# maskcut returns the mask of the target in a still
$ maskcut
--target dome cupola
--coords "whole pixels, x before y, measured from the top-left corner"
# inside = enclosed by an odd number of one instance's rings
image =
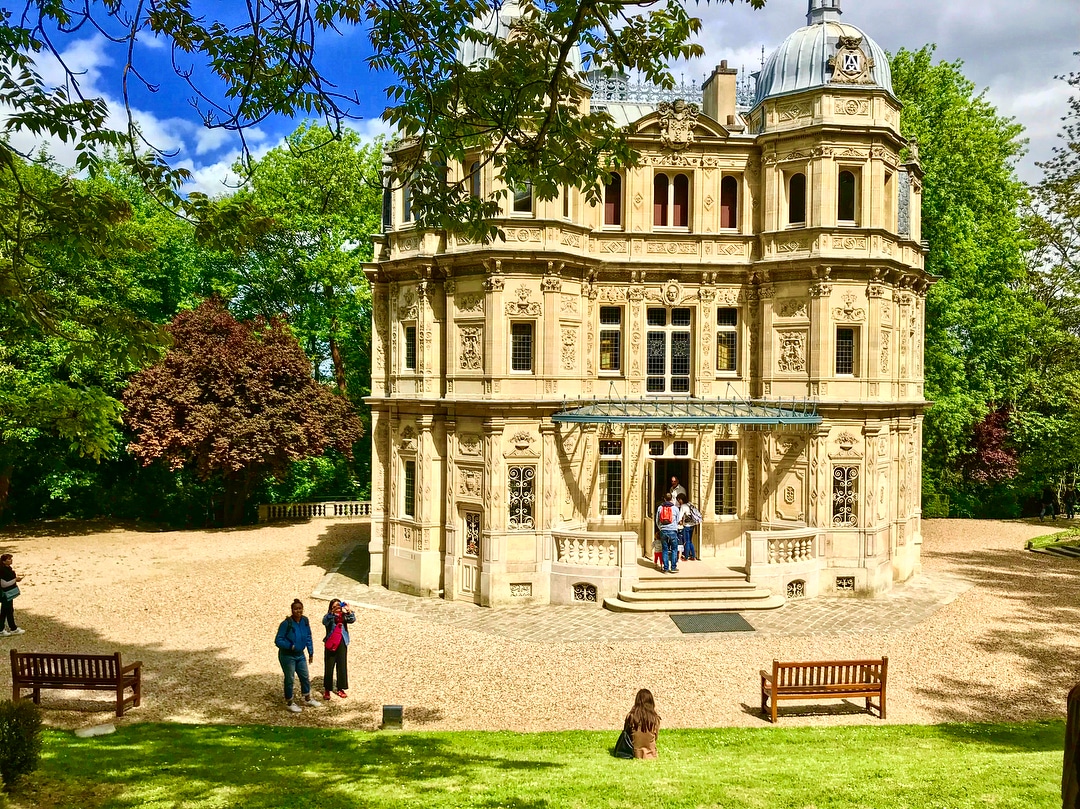
[[[882,88],[892,94],[891,72],[887,55],[878,44],[857,27],[841,22],[840,0],[809,0],[807,25],[792,33],[767,60],[757,77],[754,107],[768,99],[830,85]]]

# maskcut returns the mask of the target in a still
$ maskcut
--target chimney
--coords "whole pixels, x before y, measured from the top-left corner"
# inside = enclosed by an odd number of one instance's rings
[[[702,86],[703,98],[703,112],[711,118],[723,124],[731,120],[737,120],[736,113],[736,89],[737,69],[728,68],[727,60],[722,60],[720,64],[706,80]]]

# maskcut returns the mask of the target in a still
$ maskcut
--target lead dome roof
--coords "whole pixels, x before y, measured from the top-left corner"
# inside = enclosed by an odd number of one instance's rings
[[[862,49],[873,64],[869,75],[870,83],[838,85],[860,87],[877,87],[893,93],[888,55],[876,42],[855,26],[840,22],[839,0],[809,0],[808,24],[792,33],[770,56],[757,76],[754,106],[758,106],[767,99],[829,85],[832,75],[828,60],[837,53],[837,47],[841,37],[859,37]]]

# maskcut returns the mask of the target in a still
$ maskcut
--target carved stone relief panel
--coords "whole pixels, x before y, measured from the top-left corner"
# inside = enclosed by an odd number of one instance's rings
[[[861,307],[856,307],[855,304],[858,299],[854,293],[850,292],[845,292],[842,297],[844,305],[833,309],[833,316],[835,320],[843,322],[860,322],[866,319],[866,310]]]
[[[464,294],[455,297],[455,304],[459,312],[464,313],[483,313],[484,309],[484,296],[481,294]]]
[[[880,373],[885,374],[889,373],[890,361],[890,349],[891,331],[886,329],[882,329],[880,335],[881,348],[880,351]]]
[[[522,284],[516,291],[517,301],[506,302],[505,311],[507,315],[518,316],[539,317],[542,312],[541,304],[530,300],[532,290],[526,285]]]
[[[483,370],[483,330],[481,326],[465,326],[460,329],[461,338],[459,350],[460,358],[459,363],[461,368],[467,370]]]
[[[482,484],[483,478],[482,468],[465,467],[463,466],[458,468],[459,474],[458,494],[463,498],[478,500],[482,499],[483,488]]]
[[[784,318],[806,318],[808,314],[807,302],[802,299],[785,299],[781,300],[777,300],[774,306],[774,311],[777,317]]]
[[[471,433],[461,433],[458,438],[458,448],[461,455],[465,456],[480,457],[482,453],[481,437],[477,434]]]
[[[804,482],[805,474],[802,469],[792,471],[785,475],[776,490],[774,500],[774,517],[779,520],[805,522],[804,499]]]
[[[575,369],[577,360],[576,356],[577,336],[577,329],[573,327],[564,327],[562,329],[562,344],[561,363],[563,370],[571,371]]]
[[[778,347],[777,358],[777,367],[780,372],[792,373],[806,372],[806,355],[805,351],[807,334],[802,331],[776,331]]]

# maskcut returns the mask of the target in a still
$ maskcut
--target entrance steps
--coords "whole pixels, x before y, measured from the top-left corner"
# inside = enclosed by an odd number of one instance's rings
[[[690,561],[681,563],[677,573],[667,574],[655,570],[651,561],[643,560],[639,563],[643,569],[637,583],[628,590],[620,591],[617,597],[604,599],[604,608],[619,612],[702,612],[745,611],[775,609],[784,605],[785,600],[769,591],[748,582],[745,573],[721,565]]]

